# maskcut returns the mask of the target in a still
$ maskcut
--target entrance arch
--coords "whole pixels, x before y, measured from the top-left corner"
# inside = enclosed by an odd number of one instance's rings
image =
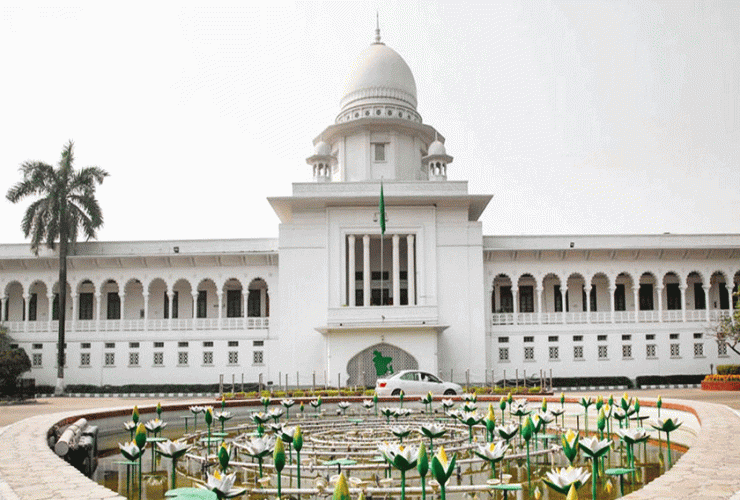
[[[348,385],[359,385],[369,387],[374,387],[378,378],[388,376],[403,370],[420,368],[418,362],[412,355],[400,348],[386,343],[379,343],[365,349],[351,358],[347,365]]]

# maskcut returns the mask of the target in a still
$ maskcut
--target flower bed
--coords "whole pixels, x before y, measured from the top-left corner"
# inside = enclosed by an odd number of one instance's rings
[[[707,375],[701,384],[702,390],[727,391],[740,391],[740,375]]]

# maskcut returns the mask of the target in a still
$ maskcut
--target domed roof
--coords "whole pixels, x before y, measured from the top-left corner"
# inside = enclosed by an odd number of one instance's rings
[[[436,140],[429,145],[427,156],[437,155],[446,155],[446,149],[443,143],[438,140]]]
[[[331,154],[331,148],[326,142],[322,141],[321,141],[317,143],[315,147],[314,154],[318,156],[330,156]]]
[[[417,103],[417,92],[414,77],[409,67],[402,57],[395,51],[382,43],[376,42],[363,51],[355,62],[346,83],[345,94],[341,101],[342,111],[361,102],[366,103],[377,103],[382,102],[410,107],[415,111]]]

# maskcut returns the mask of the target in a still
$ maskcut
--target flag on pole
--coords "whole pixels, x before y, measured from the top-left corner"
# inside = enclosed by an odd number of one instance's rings
[[[382,236],[384,235],[386,230],[386,218],[384,200],[383,185],[381,180],[380,196],[379,201],[379,222]]]

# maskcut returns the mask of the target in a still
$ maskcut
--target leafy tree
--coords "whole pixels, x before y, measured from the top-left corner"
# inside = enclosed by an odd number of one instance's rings
[[[736,303],[732,316],[724,317],[710,326],[707,332],[707,336],[716,340],[718,344],[725,344],[736,354],[740,355],[740,298]],[[736,297],[740,295],[740,293],[734,293]]]
[[[24,349],[11,347],[11,340],[5,328],[0,326],[0,395],[9,395],[16,394],[18,390],[18,380],[21,374],[31,369],[31,363]]]
[[[60,160],[56,168],[39,161],[24,162],[20,167],[23,179],[9,189],[6,196],[10,202],[16,203],[27,197],[35,198],[26,211],[21,224],[21,228],[26,238],[31,238],[31,249],[37,255],[41,244],[55,250],[58,241],[59,251],[59,293],[58,368],[56,394],[64,393],[64,357],[67,269],[67,254],[73,252],[80,230],[88,240],[96,237],[96,232],[103,224],[102,212],[95,196],[96,187],[110,174],[98,167],[87,167],[77,170],[73,166],[73,142],[69,141],[63,148]]]

